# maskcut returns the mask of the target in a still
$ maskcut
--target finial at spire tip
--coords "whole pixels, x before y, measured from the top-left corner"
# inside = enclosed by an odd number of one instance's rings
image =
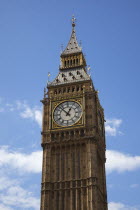
[[[74,28],[76,24],[75,21],[76,23],[76,19],[74,15],[72,15],[72,20],[71,18],[72,24],[73,29]]]

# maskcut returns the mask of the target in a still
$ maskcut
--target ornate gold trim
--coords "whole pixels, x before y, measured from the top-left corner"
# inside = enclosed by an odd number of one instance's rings
[[[58,101],[56,102],[52,102],[52,119],[51,117],[52,123],[52,129],[56,129],[61,128],[59,129],[64,128],[68,128],[78,126],[83,125],[83,119],[84,111],[82,101],[83,99],[82,98],[72,99],[68,98],[70,99]],[[57,106],[58,106],[62,103],[66,102],[66,101],[70,102],[71,101],[78,103],[82,110],[81,116],[80,117],[74,124],[67,126],[62,126],[56,123],[53,117],[54,116],[54,112]]]

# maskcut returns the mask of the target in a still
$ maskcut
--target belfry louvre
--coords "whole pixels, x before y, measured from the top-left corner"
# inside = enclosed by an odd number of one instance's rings
[[[106,147],[105,142],[104,115],[104,111],[100,103],[98,96],[98,91],[95,90],[91,77],[87,72],[87,64],[82,50],[77,41],[75,27],[75,17],[72,20],[72,30],[70,39],[67,46],[60,55],[61,63],[59,68],[59,72],[54,81],[49,82],[44,92],[44,97],[42,101],[43,105],[42,145],[43,151],[42,179],[41,194],[41,210],[108,210],[107,203],[106,181],[105,168],[105,151]]]

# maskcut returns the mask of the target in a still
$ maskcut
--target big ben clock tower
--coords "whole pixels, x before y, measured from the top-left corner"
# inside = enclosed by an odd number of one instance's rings
[[[54,81],[48,83],[47,87],[48,91],[45,91],[43,101],[42,99],[43,107],[42,143],[43,151],[42,181],[41,196],[41,210],[107,210],[107,197],[106,186],[105,163],[106,159],[105,154],[105,147],[104,112],[98,98],[98,94],[89,75],[87,74],[86,61],[81,48],[78,44],[76,37],[75,26],[75,20],[73,17],[72,22],[72,31],[70,39],[66,48],[61,55],[61,62],[58,74]]]

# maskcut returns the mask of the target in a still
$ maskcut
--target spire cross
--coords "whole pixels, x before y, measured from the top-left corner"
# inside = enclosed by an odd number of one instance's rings
[[[72,26],[74,29],[75,25],[76,19],[73,14],[71,21],[72,21]]]

